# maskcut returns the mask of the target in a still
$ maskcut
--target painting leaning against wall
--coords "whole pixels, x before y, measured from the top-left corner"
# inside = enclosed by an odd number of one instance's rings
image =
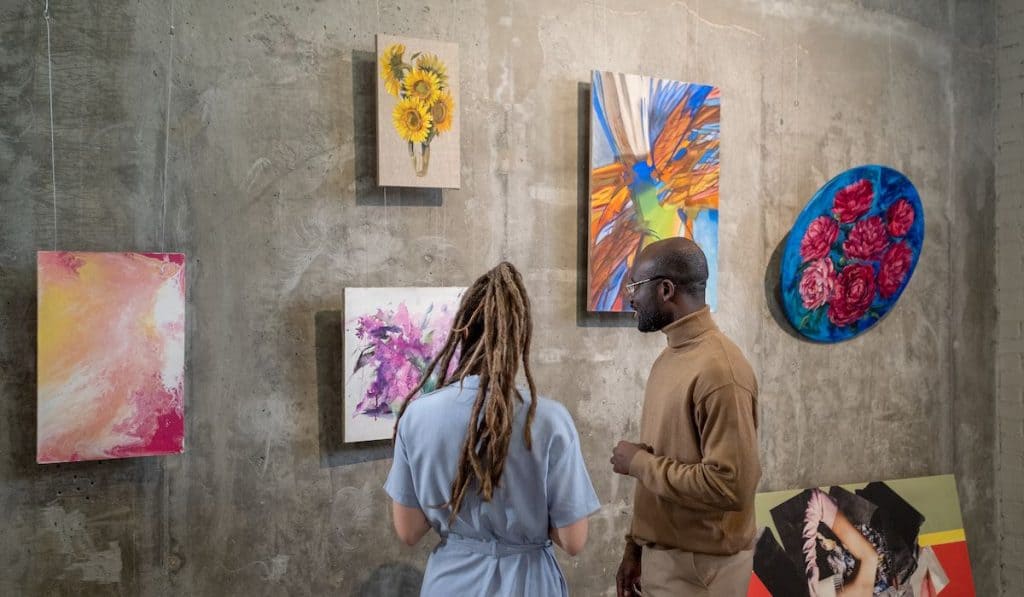
[[[758,524],[764,526],[756,543],[753,575],[747,597],[830,597],[841,595],[904,597],[974,597],[975,590],[955,479],[949,475],[796,490],[757,494],[755,502]]]
[[[345,293],[344,343],[345,401],[344,442],[355,442],[391,439],[396,414],[405,398],[419,382],[426,368],[445,343],[464,288],[446,287],[412,287],[408,288],[349,288]],[[423,394],[434,390],[429,382],[423,389]]]
[[[633,262],[643,248],[658,240],[681,236],[694,239],[708,257],[709,275],[706,297],[713,311],[717,306],[719,175],[720,91],[717,87],[628,74],[594,71],[592,75],[588,255],[588,311],[629,311],[624,289]]]

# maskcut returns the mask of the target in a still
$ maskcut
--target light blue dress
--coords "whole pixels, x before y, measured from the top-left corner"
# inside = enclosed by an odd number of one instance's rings
[[[384,488],[393,500],[408,507],[421,508],[441,540],[428,559],[421,591],[422,597],[479,596],[568,596],[566,583],[556,560],[548,534],[550,526],[565,527],[595,512],[600,506],[584,464],[574,423],[563,405],[541,397],[531,426],[533,451],[526,451],[523,434],[528,404],[516,404],[512,436],[501,482],[490,503],[483,502],[472,488],[467,494],[453,527],[448,526],[449,508],[432,507],[447,503],[479,382],[478,376],[466,377],[461,388],[458,382],[412,401],[401,419],[395,443],[394,461]],[[527,401],[531,396],[521,391]]]

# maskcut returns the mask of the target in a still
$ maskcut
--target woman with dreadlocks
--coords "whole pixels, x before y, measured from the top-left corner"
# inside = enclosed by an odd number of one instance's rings
[[[394,460],[385,488],[393,500],[394,525],[399,536],[407,545],[415,545],[432,527],[442,539],[428,560],[420,596],[567,596],[567,585],[554,555],[552,543],[574,556],[582,550],[587,536],[587,517],[600,507],[585,467],[574,422],[563,405],[537,396],[529,359],[532,325],[529,300],[519,272],[506,261],[482,276],[465,292],[445,345],[399,411],[395,437]],[[412,399],[436,370],[438,391]],[[514,385],[521,365],[529,391]]]

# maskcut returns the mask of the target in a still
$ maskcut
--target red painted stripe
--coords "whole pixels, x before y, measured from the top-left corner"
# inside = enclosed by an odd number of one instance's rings
[[[950,584],[939,593],[940,597],[976,597],[968,550],[966,542],[957,542],[931,546],[950,580]]]
[[[756,574],[752,573],[747,597],[773,597]]]
[[[939,595],[941,597],[976,597],[968,550],[966,542],[956,542],[931,546],[949,579],[949,583]],[[773,597],[756,574],[752,574],[747,597]]]

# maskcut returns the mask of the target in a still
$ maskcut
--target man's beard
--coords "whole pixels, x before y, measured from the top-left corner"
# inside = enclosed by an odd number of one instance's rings
[[[654,310],[649,311],[640,309],[636,309],[636,313],[638,321],[637,328],[640,332],[648,333],[660,330],[672,322],[670,314]]]

